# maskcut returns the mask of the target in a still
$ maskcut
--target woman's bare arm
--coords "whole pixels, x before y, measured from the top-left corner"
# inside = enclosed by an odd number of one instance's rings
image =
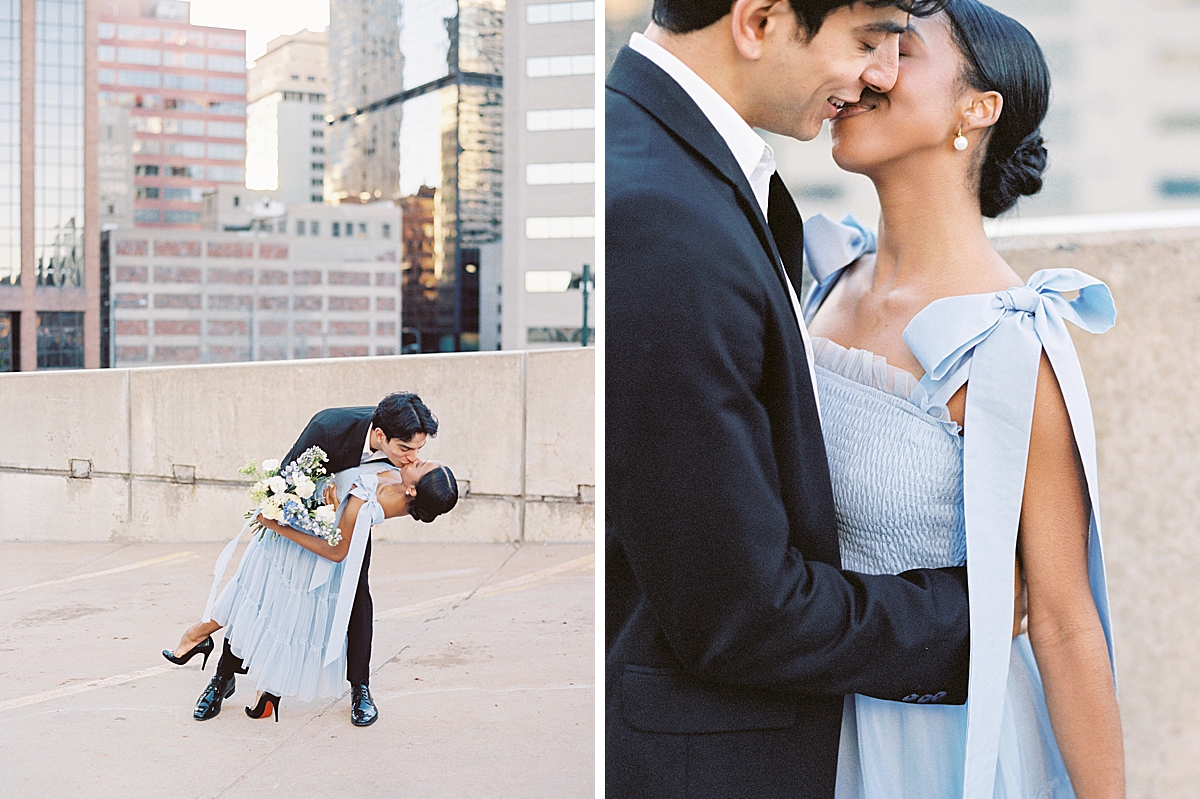
[[[1125,797],[1121,724],[1106,639],[1092,595],[1088,575],[1088,545],[1091,508],[1084,475],[1061,390],[1047,358],[1043,355],[1038,381],[1018,545],[1028,591],[1028,633],[1041,675],[1053,730],[1078,799]]]
[[[340,563],[348,553],[355,523],[359,511],[364,503],[361,498],[350,496],[347,500],[346,508],[339,525],[339,529],[342,537],[337,546],[331,546],[322,538],[298,531],[286,525],[267,519],[260,514],[257,520],[267,528],[276,532],[321,557]]]

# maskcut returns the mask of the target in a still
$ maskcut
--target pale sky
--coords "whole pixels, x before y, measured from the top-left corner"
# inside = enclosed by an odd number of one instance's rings
[[[192,24],[240,29],[247,31],[247,61],[253,61],[264,53],[267,42],[279,35],[295,33],[301,29],[324,30],[329,24],[329,0],[191,0],[191,20]]]

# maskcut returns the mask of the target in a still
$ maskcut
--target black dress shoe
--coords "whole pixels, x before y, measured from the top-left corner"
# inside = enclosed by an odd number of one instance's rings
[[[352,702],[351,719],[353,725],[362,727],[371,725],[378,719],[378,713],[376,707],[370,696],[368,687],[366,683],[353,686],[351,697]]]
[[[194,719],[201,721],[211,719],[220,713],[223,700],[232,696],[235,690],[235,676],[231,675],[226,679],[217,674],[211,680],[199,699],[194,712]]]

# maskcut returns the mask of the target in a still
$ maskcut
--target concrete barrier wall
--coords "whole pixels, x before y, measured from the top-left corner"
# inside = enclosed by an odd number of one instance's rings
[[[1200,243],[1200,228],[1143,232],[1099,233],[998,240],[1003,257],[1023,276],[1050,267],[1076,268],[1104,280],[1114,293],[1118,315],[1116,327],[1096,337],[1072,328],[1092,399],[1097,430],[1103,532],[1110,585],[1130,798],[1191,799],[1200,787],[1200,483]]]
[[[447,462],[467,492],[454,511],[429,524],[395,518],[376,528],[377,538],[410,541],[591,541],[595,535],[594,474],[595,452],[594,349],[507,352],[10,374],[0,375],[0,540],[59,541],[153,540],[158,541],[215,541],[233,536],[248,505],[245,482],[236,472],[248,459],[282,458],[314,412],[327,407],[374,404],[392,390],[416,391],[440,420],[440,432],[423,450],[422,456]]]

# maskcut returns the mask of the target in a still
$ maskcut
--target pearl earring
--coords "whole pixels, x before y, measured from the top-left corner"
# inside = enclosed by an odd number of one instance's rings
[[[956,150],[961,152],[966,150],[969,145],[969,141],[962,133],[960,125],[957,137],[955,138],[953,143]]]

